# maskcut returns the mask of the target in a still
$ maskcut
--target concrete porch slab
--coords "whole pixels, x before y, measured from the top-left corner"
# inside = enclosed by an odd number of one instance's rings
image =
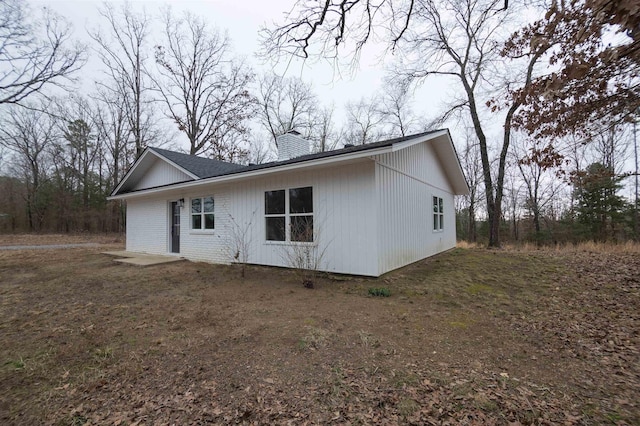
[[[160,264],[176,262],[185,260],[184,258],[173,256],[154,255],[124,251],[112,251],[108,252],[103,252],[103,254],[118,257],[118,259],[114,259],[114,261],[138,266],[150,266]]]

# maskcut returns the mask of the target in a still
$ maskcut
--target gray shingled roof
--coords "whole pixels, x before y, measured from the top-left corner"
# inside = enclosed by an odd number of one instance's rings
[[[449,131],[445,129],[430,131],[363,145],[354,146],[336,150],[317,153],[302,156],[287,160],[254,165],[245,166],[196,156],[152,147],[148,148],[196,176],[200,179],[236,174],[275,167],[342,155],[352,153],[388,147],[394,144],[414,139],[442,131]],[[181,182],[164,185],[169,186],[174,185]],[[135,190],[120,192],[137,192]]]
[[[402,142],[445,130],[445,128],[411,135],[368,144],[355,146],[329,151],[310,154],[283,161],[278,161],[254,165],[246,166],[184,154],[162,149],[149,147],[181,167],[202,178],[234,174],[243,172],[263,169],[318,159],[336,156],[344,154],[368,150],[390,146],[396,143]]]
[[[263,169],[307,161],[336,156],[344,154],[376,149],[390,146],[394,144],[425,136],[430,134],[439,132],[448,129],[440,129],[416,134],[410,135],[368,144],[360,145],[334,150],[305,155],[288,160],[278,161],[243,167],[242,169],[231,171],[224,174],[232,174]]]
[[[200,178],[206,178],[228,174],[239,171],[246,168],[246,166],[196,156],[172,151],[153,147],[148,148],[152,150],[193,174]]]

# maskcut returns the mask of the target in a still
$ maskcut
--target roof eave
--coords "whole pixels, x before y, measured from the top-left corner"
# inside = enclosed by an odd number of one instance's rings
[[[186,189],[208,184],[229,182],[257,177],[264,175],[289,171],[293,171],[304,168],[316,167],[356,160],[364,160],[372,156],[385,153],[392,152],[393,145],[384,147],[351,153],[330,157],[315,159],[261,169],[239,172],[192,181],[161,187],[114,195],[107,197],[108,200],[118,200],[138,197],[171,190],[182,189]]]
[[[199,180],[200,177],[190,172],[164,156],[150,147],[147,147],[134,163],[111,193],[107,200],[114,199],[113,197],[117,196],[119,191],[121,190],[124,185],[135,172],[135,171],[149,154],[150,153],[154,155],[158,158],[168,163],[172,166],[176,168],[190,177],[195,180]]]

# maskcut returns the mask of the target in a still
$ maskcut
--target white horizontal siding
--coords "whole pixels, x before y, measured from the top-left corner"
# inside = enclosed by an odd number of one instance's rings
[[[157,158],[146,172],[135,185],[133,190],[137,190],[156,187],[166,185],[173,183],[188,181],[193,179],[188,175],[165,161]]]
[[[455,246],[455,225],[454,196],[434,151],[428,143],[422,143],[394,153],[384,154],[376,157],[376,185],[378,197],[379,221],[378,225],[379,273],[381,274],[424,258]],[[444,204],[444,231],[433,231],[433,196],[442,197]]]

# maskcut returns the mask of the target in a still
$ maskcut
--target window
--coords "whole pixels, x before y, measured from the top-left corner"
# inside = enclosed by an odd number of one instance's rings
[[[266,228],[266,239],[270,241],[286,241],[285,224],[285,190],[279,190],[277,191],[269,191],[265,192],[265,206]]]
[[[443,216],[444,218],[443,209],[443,199],[439,197],[433,196],[433,231],[443,231]]]
[[[283,190],[269,191],[265,192],[265,209],[266,231],[266,240],[273,241],[313,242],[313,192],[312,187],[302,187]]]
[[[214,197],[204,197],[200,198],[191,198],[191,229],[198,230],[211,230],[215,228],[214,207]]]
[[[302,188],[289,189],[289,201],[290,227],[291,231],[290,236],[291,241],[309,242],[313,242],[313,206],[312,187],[306,187]]]

